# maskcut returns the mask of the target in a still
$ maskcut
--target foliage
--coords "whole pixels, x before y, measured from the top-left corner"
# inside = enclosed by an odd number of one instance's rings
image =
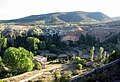
[[[4,65],[2,61],[2,58],[0,56],[0,74],[4,69]]]
[[[102,58],[102,57],[104,49],[103,47],[100,47],[99,51],[98,60],[99,62]]]
[[[27,43],[26,45],[26,40],[27,36],[26,33],[22,33],[22,34],[17,35],[15,41],[15,47],[26,47]]]
[[[58,50],[57,49],[56,45],[53,44],[52,46],[51,44],[49,49],[51,53],[59,54]]]
[[[73,77],[75,75],[80,75],[84,73],[80,70],[76,70],[72,73]]]
[[[38,38],[33,37],[29,37],[26,39],[27,45],[29,50],[33,51],[38,50],[38,45],[40,41]]]
[[[4,80],[0,80],[0,82],[6,82]]]
[[[60,76],[61,78],[60,70],[56,71],[53,71],[52,74],[53,78],[53,82],[60,82]]]
[[[120,58],[120,51],[115,51],[113,54],[113,52],[109,55],[108,60],[108,62],[114,61],[116,59]]]
[[[7,38],[0,38],[0,55],[1,57],[4,51],[7,47]]]
[[[34,36],[37,37],[41,35],[42,34],[42,30],[40,29],[34,28],[30,28],[32,29],[29,29],[27,33],[29,37],[30,36]]]
[[[33,63],[35,64],[34,68],[40,70],[42,69],[42,67],[40,63],[38,62]]]
[[[75,58],[74,56],[73,60],[76,62],[74,63],[80,63],[78,62],[82,59],[81,58],[76,56]]]
[[[90,61],[93,61],[94,56],[94,52],[95,48],[94,45],[90,51]]]
[[[84,65],[86,65],[86,62],[88,62],[84,59],[79,58],[81,57],[76,57],[72,59],[75,61],[73,62],[77,64],[80,63]]]
[[[79,45],[83,44],[91,46],[93,46],[98,43],[100,42],[96,40],[98,39],[95,38],[95,36],[92,36],[88,34],[85,35],[81,34],[81,35],[78,42]]]
[[[87,61],[84,59],[82,59],[78,62],[81,63],[82,65],[86,65]]]
[[[69,80],[72,76],[72,72],[70,71],[64,71],[60,78],[60,82],[69,82]]]
[[[7,38],[0,38],[0,48],[6,48],[7,46]]]
[[[31,71],[33,69],[34,65],[32,61],[33,60],[33,56],[34,56],[32,52],[30,52],[25,49],[21,47],[17,48],[13,47],[8,47],[10,48],[6,49],[5,53],[4,51],[3,62],[6,66],[12,68],[10,69],[15,69],[19,71]]]
[[[56,71],[52,73],[53,75],[53,79],[54,77],[53,82],[69,82],[69,78],[71,78],[72,74],[72,72],[70,71],[64,71],[61,75],[60,71]]]
[[[82,70],[82,64],[78,64],[77,67],[78,70]]]
[[[38,44],[38,48],[42,50],[46,49],[46,43],[44,41],[40,41]]]

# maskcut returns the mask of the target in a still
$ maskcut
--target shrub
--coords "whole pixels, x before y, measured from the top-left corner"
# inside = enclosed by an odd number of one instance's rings
[[[78,64],[77,67],[77,69],[82,70],[82,64]]]
[[[75,57],[73,58],[74,62],[74,63],[78,63],[81,59],[80,57]]]
[[[4,80],[0,80],[0,82],[6,82]]]
[[[86,61],[87,62],[85,59],[81,59],[81,61],[80,59],[78,63],[83,64],[81,65],[86,65]]]
[[[39,62],[35,62],[35,64],[34,68],[40,70],[42,69],[42,67],[40,63]]]
[[[59,69],[58,71],[54,71],[52,72],[53,80],[52,82],[60,82],[60,79],[61,75]]]
[[[72,72],[70,71],[64,71],[60,78],[60,82],[69,82],[69,78],[73,77],[72,76]]]
[[[75,70],[72,75],[74,76],[75,75],[80,75],[84,73],[80,70]]]

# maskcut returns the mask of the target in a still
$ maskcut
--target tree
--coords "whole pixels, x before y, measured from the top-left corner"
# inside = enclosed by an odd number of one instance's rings
[[[51,53],[59,54],[58,53],[58,51],[56,45],[52,44],[54,45],[50,45],[49,50]]]
[[[5,28],[1,33],[3,34],[1,35],[8,39],[9,44],[7,45],[12,46],[14,45],[14,40],[16,37],[13,29],[11,28]]]
[[[102,56],[104,49],[103,47],[100,47],[99,51],[98,60],[99,62],[102,58]]]
[[[2,55],[4,51],[7,47],[7,38],[0,38],[0,55]]]
[[[93,61],[94,56],[94,52],[95,48],[94,45],[90,51],[90,61]]]
[[[26,39],[27,45],[29,50],[33,51],[38,50],[38,45],[40,41],[38,38],[33,37],[29,37]]]
[[[105,62],[106,58],[107,55],[105,50],[104,53],[103,58]]]
[[[30,28],[32,29],[29,29],[27,33],[29,37],[30,36],[34,36],[37,37],[43,33],[41,29],[34,28]]]
[[[6,49],[5,53],[4,51],[3,62],[4,64],[11,69],[15,69],[22,72],[27,71],[31,71],[33,69],[34,65],[32,61],[34,56],[32,52],[30,52],[25,49],[21,47],[17,48],[13,47],[8,47],[10,48]]]
[[[0,38],[0,50],[6,48],[7,46],[7,38]]]
[[[46,43],[44,41],[40,41],[38,45],[38,48],[42,50],[46,49]]]
[[[100,65],[103,65],[105,62],[107,58],[106,57],[106,51],[104,51],[103,57],[100,61]]]

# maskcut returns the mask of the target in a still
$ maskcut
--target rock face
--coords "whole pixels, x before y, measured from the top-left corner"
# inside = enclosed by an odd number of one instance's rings
[[[100,42],[102,42],[106,40],[106,39],[115,35],[120,32],[120,28],[116,28],[102,27],[93,27],[95,28],[91,28],[88,32],[88,34],[96,36],[98,39],[99,37]]]

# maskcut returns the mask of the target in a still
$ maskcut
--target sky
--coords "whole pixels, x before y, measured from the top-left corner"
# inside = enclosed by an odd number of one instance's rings
[[[79,11],[96,12],[101,12],[111,17],[113,17],[120,16],[120,9],[119,11],[120,7],[120,0],[0,0],[0,20],[5,20],[21,18],[26,16],[33,15],[37,15],[49,13],[58,12],[62,12]]]

